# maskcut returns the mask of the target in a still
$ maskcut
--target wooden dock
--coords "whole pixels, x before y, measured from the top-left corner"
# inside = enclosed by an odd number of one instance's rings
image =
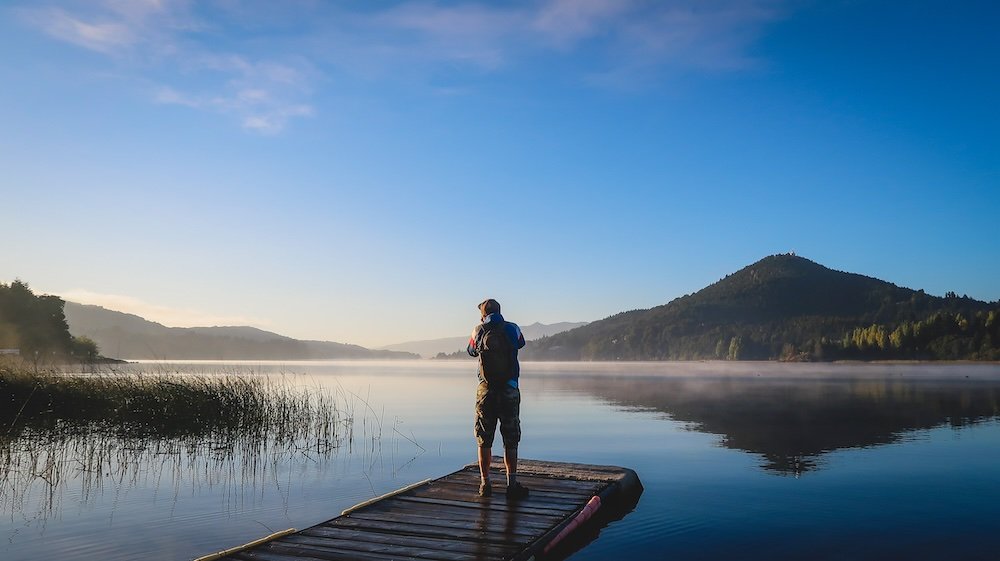
[[[496,458],[492,469],[493,497],[478,497],[479,473],[475,463],[440,478],[417,483],[348,509],[340,516],[298,532],[288,531],[242,546],[204,557],[199,560],[256,561],[422,560],[445,561],[481,560],[498,561],[529,561],[540,556],[586,523],[592,516],[596,519],[624,503],[629,510],[643,490],[635,471],[617,467],[521,460],[518,466],[518,479],[531,490],[528,498],[507,501],[502,459]]]

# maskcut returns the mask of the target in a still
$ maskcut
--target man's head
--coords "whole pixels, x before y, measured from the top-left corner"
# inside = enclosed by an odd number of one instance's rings
[[[500,313],[500,304],[494,299],[491,298],[484,301],[478,305],[482,318],[486,318],[489,314],[494,313]]]

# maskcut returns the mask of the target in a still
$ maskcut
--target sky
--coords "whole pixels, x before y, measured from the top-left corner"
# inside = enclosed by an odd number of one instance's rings
[[[478,321],[477,303],[490,296],[499,300],[507,319],[521,324],[595,320],[626,310],[652,307],[694,292],[770,254],[793,252],[834,269],[860,273],[937,295],[952,291],[990,302],[1000,299],[1000,42],[995,31],[1000,9],[995,2],[710,0],[602,0],[353,2],[237,0],[9,0],[0,4],[0,222],[5,240],[0,281],[25,280],[33,290],[140,315],[171,326],[251,325],[294,337],[376,346],[464,334]]]

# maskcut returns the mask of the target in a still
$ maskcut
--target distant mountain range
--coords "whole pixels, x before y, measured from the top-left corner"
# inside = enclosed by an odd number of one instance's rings
[[[427,358],[434,357],[440,353],[449,354],[465,349],[469,335],[407,342],[380,347],[380,349],[415,353]],[[520,326],[526,340],[535,340],[586,325],[588,322],[562,322],[551,324],[543,324],[537,322],[529,325]]]
[[[1000,302],[991,304],[951,293],[941,298],[870,277],[832,270],[802,257],[788,254],[769,256],[697,292],[650,309],[628,311],[535,341],[524,349],[521,356],[528,360],[615,360],[770,359],[803,360],[858,359],[951,359],[1000,360]]]
[[[251,327],[199,327],[185,328],[167,327],[135,315],[110,310],[97,306],[66,302],[64,310],[70,333],[77,337],[85,336],[96,342],[102,355],[113,358],[126,359],[235,360],[301,360],[324,359],[407,359],[418,358],[417,354],[386,350],[374,350],[355,345],[323,341],[299,340]]]
[[[833,270],[801,257],[789,254],[766,257],[697,292],[650,309],[626,311],[592,323],[530,324],[522,328],[530,342],[520,356],[526,360],[689,360],[712,359],[745,360],[874,360],[891,359],[1000,360],[1000,302],[988,303],[952,293],[934,296],[867,276]],[[376,350],[334,342],[302,341],[250,327],[169,328],[136,316],[66,301],[65,314],[71,335],[95,340],[104,356],[125,359],[254,359],[267,360],[385,358],[465,357],[466,336],[401,343]]]

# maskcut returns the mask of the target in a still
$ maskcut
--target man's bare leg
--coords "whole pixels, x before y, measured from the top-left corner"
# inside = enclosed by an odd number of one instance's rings
[[[492,457],[491,446],[480,446],[478,449],[478,457],[481,479],[482,482],[489,482],[489,471]]]
[[[493,494],[490,480],[490,466],[492,457],[491,446],[480,446],[478,449],[478,457],[481,479],[479,494],[482,497],[489,497]]]
[[[504,454],[504,460],[507,478],[507,499],[522,499],[527,497],[529,493],[528,489],[516,480],[518,450],[516,445],[505,449]]]
[[[504,461],[506,472],[508,486],[516,480],[517,462],[517,446],[505,448],[504,453]]]

